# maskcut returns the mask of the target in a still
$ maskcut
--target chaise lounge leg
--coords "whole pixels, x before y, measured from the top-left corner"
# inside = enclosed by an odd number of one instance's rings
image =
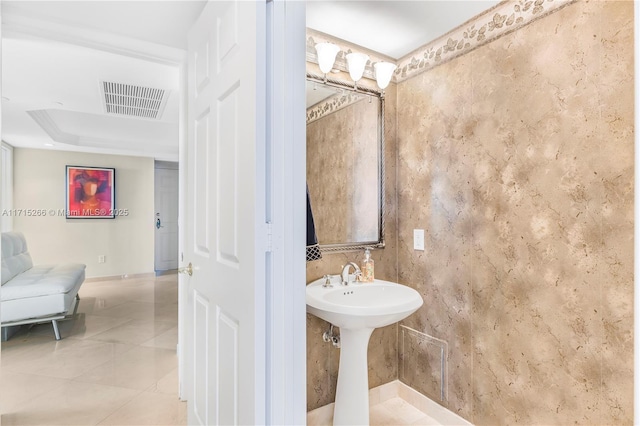
[[[77,293],[75,299],[74,303],[74,307],[72,315],[76,316],[77,312],[79,305],[80,298],[79,297]]]
[[[61,340],[60,332],[59,332],[57,320],[52,320],[52,323],[56,340]]]

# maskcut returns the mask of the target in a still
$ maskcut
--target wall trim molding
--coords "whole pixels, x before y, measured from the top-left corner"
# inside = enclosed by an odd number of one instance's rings
[[[116,149],[126,147],[134,151],[124,154],[114,154],[114,155],[137,156],[149,157],[148,147],[144,144],[131,140],[123,140],[93,137],[89,136],[82,136],[66,132],[60,129],[60,128],[47,110],[32,110],[26,112],[54,142],[66,145],[73,149],[80,147],[86,147],[106,149]],[[156,145],[154,153],[155,158],[173,157],[177,155],[178,147],[162,146]]]
[[[27,39],[34,38],[43,39],[75,45],[166,65],[178,66],[186,60],[187,52],[184,50],[102,31],[78,27],[53,19],[39,19],[17,13],[13,13],[3,16],[3,37]]]
[[[94,277],[86,278],[84,282],[94,282],[115,280],[138,279],[152,279],[156,277],[155,272],[150,272],[148,273],[143,273],[129,274],[106,276]]]
[[[396,83],[403,81],[474,50],[499,38],[563,8],[578,0],[506,0],[465,23],[446,34],[414,51],[397,61],[398,68],[394,75]]]

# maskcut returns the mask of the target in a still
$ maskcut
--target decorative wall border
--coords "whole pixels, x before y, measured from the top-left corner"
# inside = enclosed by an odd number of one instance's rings
[[[467,53],[500,37],[521,28],[578,0],[506,0],[442,36],[412,52],[396,62],[398,66],[394,76],[394,82],[401,82],[418,74]]]
[[[306,112],[306,119],[308,124],[330,114],[338,111],[348,106],[358,102],[364,99],[365,96],[352,92],[341,94],[339,93],[316,104],[308,108]]]

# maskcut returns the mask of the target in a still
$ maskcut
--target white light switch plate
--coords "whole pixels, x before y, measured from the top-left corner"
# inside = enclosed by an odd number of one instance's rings
[[[424,251],[424,230],[422,229],[414,229],[414,250],[420,250]]]

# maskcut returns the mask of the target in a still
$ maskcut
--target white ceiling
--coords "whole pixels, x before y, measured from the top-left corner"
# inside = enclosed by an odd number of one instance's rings
[[[135,155],[150,155],[165,159],[177,159],[179,89],[179,73],[177,68],[130,57],[109,53],[74,45],[40,40],[4,39],[2,49],[3,106],[2,111],[2,139],[14,146],[22,147],[45,148],[49,143],[60,149],[104,148],[108,149],[130,147]],[[170,90],[169,98],[161,120],[139,119],[106,114],[103,109],[103,100],[100,90],[100,81],[110,81]],[[36,121],[29,112],[45,113],[44,121]]]
[[[158,1],[95,1],[91,0],[55,1],[20,1],[2,0],[3,21],[5,16],[18,15],[66,24],[95,31],[101,31],[182,49],[187,49],[187,31],[200,13],[207,1],[198,0]]]
[[[138,46],[156,53],[166,51],[169,56],[185,49],[187,31],[202,10],[205,2],[185,1],[2,1],[3,34],[2,45],[2,139],[14,146],[156,157],[160,160],[178,161],[179,68],[166,62],[146,59],[145,54],[135,55],[119,53],[119,49],[96,49],[83,40],[115,40],[123,46]],[[169,94],[164,112],[158,120],[134,118],[108,114],[104,110],[99,84],[106,81],[167,90]],[[40,33],[44,27],[54,32],[54,38]]]
[[[204,7],[205,1],[90,1],[3,1],[1,5],[3,30],[2,47],[2,139],[14,146],[131,155],[151,156],[161,160],[177,161],[178,151],[179,71],[171,62],[156,59],[184,55],[187,31]],[[400,57],[445,33],[498,2],[478,0],[471,1],[307,1],[307,26],[395,58]],[[168,90],[170,94],[162,118],[154,120],[108,115],[104,112],[100,92],[100,80]],[[110,43],[117,48],[103,48]]]

